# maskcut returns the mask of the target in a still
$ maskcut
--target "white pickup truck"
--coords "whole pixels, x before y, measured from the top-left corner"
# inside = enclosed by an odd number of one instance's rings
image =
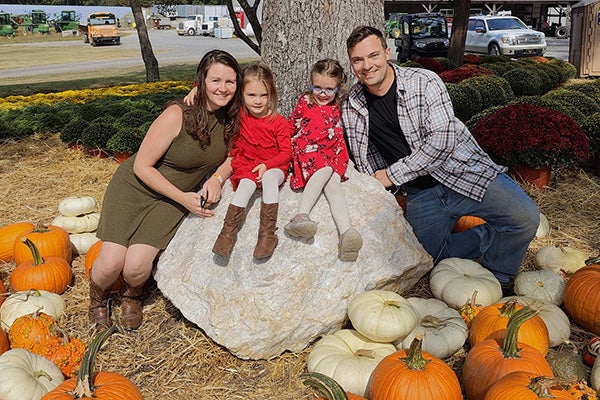
[[[204,22],[203,15],[193,15],[189,16],[187,20],[180,22],[177,26],[176,31],[179,36],[189,35],[190,36],[198,35],[209,36],[213,36],[215,27],[218,21],[208,21]]]

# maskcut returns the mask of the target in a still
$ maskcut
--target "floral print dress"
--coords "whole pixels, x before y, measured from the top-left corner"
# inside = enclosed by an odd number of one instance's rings
[[[302,94],[298,100],[295,108],[290,117],[289,122],[292,132],[292,157],[293,167],[290,179],[290,187],[295,190],[303,188],[313,174],[321,168],[329,166],[339,175],[342,181],[347,180],[346,172],[349,158],[347,148],[343,136],[343,132],[338,105],[334,103],[322,106],[310,101],[308,94]]]

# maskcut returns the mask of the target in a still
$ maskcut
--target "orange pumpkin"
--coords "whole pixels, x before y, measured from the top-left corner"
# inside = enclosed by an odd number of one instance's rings
[[[491,386],[502,377],[512,372],[519,371],[531,372],[537,375],[553,376],[552,369],[542,353],[532,346],[517,341],[519,330],[523,323],[535,316],[537,312],[529,307],[523,307],[509,318],[506,334],[502,342],[496,339],[487,339],[476,344],[470,351],[464,361],[462,375],[465,392],[469,400],[482,400]]]
[[[421,350],[421,338],[417,337],[412,342],[410,348],[397,351],[381,360],[371,375],[369,398],[373,400],[436,400],[440,399],[451,400],[462,400],[463,397],[458,379],[455,373],[445,362],[430,354]]]
[[[10,343],[8,337],[6,333],[3,329],[0,329],[0,355],[10,349]]]
[[[100,252],[102,244],[100,240],[95,243],[89,248],[85,258],[84,264],[86,277],[90,280],[91,269],[95,260],[98,256]],[[124,285],[124,281],[121,275],[113,285],[111,289],[112,292],[120,292]]]
[[[55,320],[49,315],[38,311],[34,313],[23,315],[15,320],[11,326],[9,332],[9,340],[11,348],[22,348],[36,354],[47,357],[54,352],[60,343],[60,339],[56,334]]]
[[[548,398],[559,400],[579,400],[583,399],[592,400],[598,399],[596,393],[583,382],[572,382],[562,379],[544,376],[536,376],[536,374],[529,372],[517,371],[506,375],[493,384],[486,394],[484,400],[504,400],[508,399],[527,400],[534,400]]]
[[[1,306],[5,299],[8,295],[6,288],[1,279],[0,282],[0,304]]]
[[[596,264],[590,264],[576,271],[568,280],[565,289],[563,303],[567,312],[577,324],[596,335],[600,335],[600,318],[597,317],[600,315],[600,265]]]
[[[471,322],[470,333],[470,343],[472,347],[486,339],[497,339],[500,341],[504,339],[508,322],[511,316],[524,307],[515,301],[507,301],[509,302],[494,304],[483,308]],[[549,342],[549,337],[548,330],[544,321],[537,315],[523,323],[518,332],[518,341],[534,347],[544,355],[548,354]]]
[[[472,228],[476,226],[481,225],[487,222],[481,218],[474,216],[461,216],[458,220],[454,226],[452,231],[453,233],[462,232]]]
[[[339,383],[332,378],[318,372],[307,373],[301,374],[300,378],[302,379],[303,384],[314,387],[327,396],[318,398],[315,400],[368,400],[363,397],[350,392],[345,392]]]
[[[13,271],[10,276],[10,284],[13,291],[26,291],[30,289],[43,290],[59,294],[61,294],[66,290],[72,279],[72,273],[70,265],[65,259],[55,256],[46,256],[42,258],[35,244],[28,237],[23,237],[22,240],[29,249],[32,259],[19,264]]]
[[[0,229],[0,260],[7,262],[11,261],[13,257],[13,251],[15,239],[21,234],[32,230],[36,227],[32,223],[26,222],[20,222],[5,226]]]
[[[83,359],[86,349],[86,345],[78,338],[69,337],[64,330],[60,330],[62,337],[60,344],[52,354],[48,358],[56,364],[64,375],[69,378],[77,375]]]
[[[94,373],[95,358],[101,346],[106,340],[117,328],[113,325],[112,327],[97,334],[92,341],[87,349],[80,369],[76,378],[71,378],[65,381],[58,386],[41,397],[41,400],[69,400],[80,399],[113,400],[144,400],[138,388],[128,379],[124,376],[117,373],[103,371]]]
[[[37,247],[42,257],[51,256],[61,257],[70,263],[72,260],[72,246],[67,231],[61,227],[49,225],[50,226],[39,226],[27,232],[22,233],[18,235],[14,242],[13,252],[15,263],[18,265],[26,261],[32,260],[31,250],[20,240],[25,237],[29,238]]]

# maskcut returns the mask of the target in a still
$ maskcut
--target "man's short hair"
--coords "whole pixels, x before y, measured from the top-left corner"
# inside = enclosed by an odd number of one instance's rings
[[[347,39],[346,43],[347,45],[347,51],[349,52],[354,46],[368,37],[374,34],[380,40],[384,49],[388,48],[387,47],[387,43],[382,32],[378,29],[370,26],[361,25],[354,28]]]

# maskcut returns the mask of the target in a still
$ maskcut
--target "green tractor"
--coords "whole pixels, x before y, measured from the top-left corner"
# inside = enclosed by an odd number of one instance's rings
[[[54,27],[57,32],[61,32],[69,30],[79,30],[79,18],[74,10],[63,10],[59,19],[54,23]]]
[[[9,13],[0,12],[0,36],[10,37],[14,37],[19,26],[11,17]]]
[[[50,29],[47,19],[47,16],[45,12],[41,10],[34,10],[29,14],[21,15],[16,19],[20,26],[23,28],[24,32],[31,33],[37,33],[48,34]]]

